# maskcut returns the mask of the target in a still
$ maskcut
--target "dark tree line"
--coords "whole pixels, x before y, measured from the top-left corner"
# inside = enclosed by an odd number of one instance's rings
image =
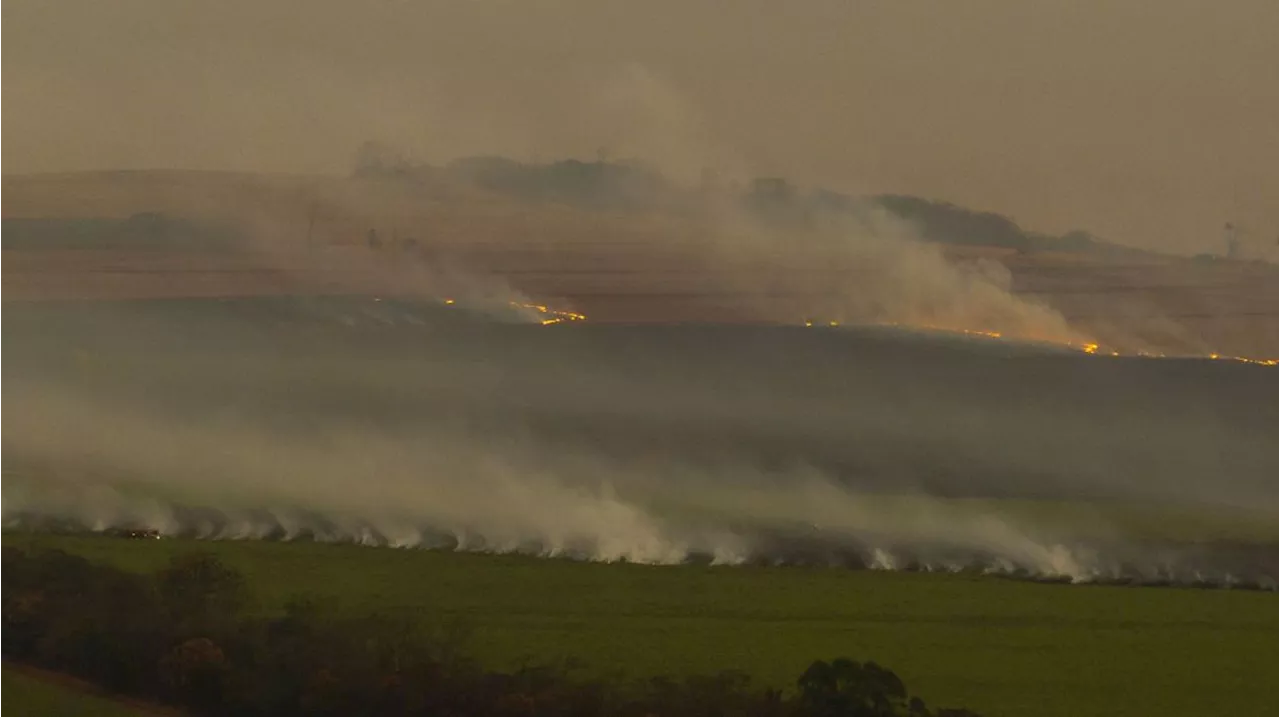
[[[742,673],[625,683],[575,678],[564,668],[542,665],[509,672],[488,670],[461,654],[456,636],[430,633],[413,619],[377,615],[353,618],[304,599],[293,600],[279,616],[260,616],[243,577],[208,554],[182,555],[152,576],[126,572],[59,551],[27,551],[6,546],[3,555],[3,622],[0,637],[5,658],[77,675],[113,691],[176,705],[195,715],[348,716],[437,715],[463,717],[723,716],[758,717],[964,717],[967,710],[929,710],[892,672],[875,664],[841,659],[811,664],[789,693],[758,686]]]
[[[533,164],[497,156],[464,157],[439,168],[415,161],[391,147],[368,141],[357,152],[353,173],[355,177],[413,182],[445,179],[532,201],[555,202],[587,208],[638,211],[673,209],[697,204],[698,197],[673,185],[660,172],[637,162],[563,160]],[[856,197],[824,189],[802,191],[783,178],[759,177],[746,186],[730,189],[744,210],[769,224],[792,228],[809,227],[818,215],[862,214],[875,207],[914,224],[925,240],[952,245],[996,246],[1024,251],[1055,251],[1120,255],[1142,255],[1141,251],[1113,244],[1080,230],[1057,236],[1026,230],[1006,216],[991,212],[970,210],[948,202],[907,195]]]

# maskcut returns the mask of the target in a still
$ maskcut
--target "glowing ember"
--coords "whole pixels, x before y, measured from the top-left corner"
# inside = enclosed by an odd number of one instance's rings
[[[1002,332],[978,329],[956,329],[926,324],[922,325],[904,324],[893,322],[882,322],[874,325],[920,330],[924,330],[941,333],[960,334],[968,336],[978,336],[987,338],[998,339],[1003,337]]]
[[[539,322],[543,326],[569,322],[584,321],[588,318],[582,314],[570,311],[555,309],[543,304],[522,303],[510,300],[509,306],[518,309],[533,311],[540,315]],[[454,306],[458,303],[452,298],[442,298],[442,303],[446,306]]]
[[[1215,354],[1210,358],[1220,358],[1226,360],[1232,360],[1244,363],[1266,366],[1275,366],[1280,365],[1280,360],[1274,359],[1255,359],[1243,357],[1227,356],[1219,356]]]
[[[569,311],[553,309],[545,305],[535,304],[524,304],[512,301],[508,303],[515,308],[532,310],[547,317],[539,321],[543,325],[549,325],[566,322],[585,321],[587,317],[585,315]]]
[[[924,324],[904,324],[893,322],[880,322],[872,325],[900,328],[1000,339],[1004,337],[1001,332],[978,329],[956,329]],[[1130,354],[1123,354],[1109,347],[1104,347],[1095,342],[1075,343],[1066,342],[1060,345],[1091,355],[1114,357],[1121,357],[1126,355],[1147,358],[1171,358],[1165,354],[1140,350]],[[1243,357],[1221,355],[1216,353],[1210,353],[1207,358],[1215,360],[1230,360],[1264,366],[1280,366],[1280,359],[1258,359]],[[805,319],[804,326],[813,326],[815,322]],[[829,325],[834,327],[840,324],[832,320]],[[1181,356],[1181,358],[1195,358],[1195,356]]]

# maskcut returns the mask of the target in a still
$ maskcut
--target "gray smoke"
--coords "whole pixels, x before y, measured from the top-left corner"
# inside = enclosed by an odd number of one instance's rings
[[[313,325],[266,302],[246,302],[242,318],[218,318],[228,305],[190,306],[165,319],[146,307],[11,310],[10,334],[22,347],[6,358],[4,522],[12,527],[66,524],[96,530],[132,524],[202,538],[303,538],[646,562],[817,562],[895,568],[1013,572],[1070,579],[1266,579],[1273,516],[1248,508],[1274,500],[1274,450],[1267,450],[1266,426],[1275,424],[1274,405],[1256,400],[1275,372],[1245,365],[1161,365],[911,338],[907,335],[785,329],[544,327],[497,325],[435,306],[416,309],[417,323],[394,317],[412,308],[385,300],[353,327],[325,318]],[[1193,542],[1227,524],[1241,547],[1197,548]],[[1183,518],[1151,535],[1141,525],[1181,512]],[[1200,407],[1195,414],[1173,408],[1186,400]]]

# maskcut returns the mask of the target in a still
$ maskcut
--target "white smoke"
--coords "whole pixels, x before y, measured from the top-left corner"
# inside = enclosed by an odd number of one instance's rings
[[[916,227],[869,202],[849,212],[816,215],[808,229],[785,229],[766,226],[737,210],[716,215],[719,229],[709,235],[711,253],[726,269],[719,279],[748,297],[768,293],[799,298],[788,300],[748,299],[758,317],[791,324],[807,318],[820,324],[886,324],[938,330],[984,332],[1015,340],[1073,344],[1089,343],[1089,337],[1071,325],[1054,308],[1013,294],[1010,270],[997,261],[981,258],[962,263],[949,259],[940,245],[921,240]]]
[[[577,449],[570,453],[511,434],[480,436],[429,429],[377,434],[353,427],[310,436],[211,419],[174,421],[116,405],[106,408],[47,386],[27,385],[5,395],[11,418],[4,433],[7,453],[58,458],[52,470],[30,477],[13,472],[4,480],[3,521],[8,528],[49,526],[59,521],[84,530],[147,527],[171,535],[220,540],[301,538],[406,548],[430,548],[662,564],[701,560],[730,565],[751,561],[847,561],[850,555],[871,568],[1023,574],[1081,582],[1136,574],[1147,579],[1178,574],[1178,565],[1128,567],[1079,541],[1061,542],[984,508],[968,507],[923,495],[893,497],[859,495],[812,469],[798,468],[779,475],[668,465],[679,480],[664,480],[641,468]]]

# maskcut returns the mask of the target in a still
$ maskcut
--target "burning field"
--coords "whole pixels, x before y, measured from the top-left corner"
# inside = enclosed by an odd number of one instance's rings
[[[1275,266],[1245,261],[1195,261],[1145,253],[1087,254],[944,245],[921,239],[919,227],[865,201],[807,214],[801,222],[709,193],[681,195],[680,205],[628,214],[523,202],[463,185],[191,173],[138,172],[7,178],[5,219],[4,522],[11,529],[155,531],[168,536],[334,541],[647,563],[792,564],[1011,575],[1058,581],[1274,587],[1276,575]]]
[[[650,563],[796,564],[1008,575],[1075,582],[1174,583],[1275,588],[1276,369],[1244,362],[1103,355],[1094,344],[1010,342],[992,337],[889,326],[601,325],[570,309],[522,300],[345,297],[10,303],[6,306],[5,528],[56,530],[154,529],[164,535],[220,539],[314,540]]]
[[[584,659],[590,675],[683,676],[740,668],[781,689],[817,655],[869,655],[893,665],[930,700],[967,704],[985,714],[1193,714],[1250,709],[1266,696],[1277,562],[1274,265],[941,247],[874,211],[797,232],[705,206],[682,218],[612,214],[418,192],[405,206],[369,206],[343,193],[381,190],[354,181],[307,187],[292,179],[142,174],[5,181],[3,527],[12,547],[62,550],[143,573],[193,551],[210,551],[249,578],[269,615],[305,593],[353,614],[401,614],[470,634],[466,652],[495,668]]]

